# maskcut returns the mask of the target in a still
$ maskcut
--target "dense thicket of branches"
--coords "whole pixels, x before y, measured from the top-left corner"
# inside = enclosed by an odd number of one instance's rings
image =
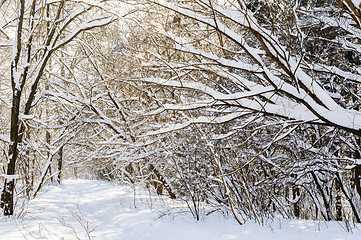
[[[129,36],[126,43],[133,52],[144,61],[139,71],[127,78],[151,97],[148,114],[155,123],[143,125],[148,137],[154,136],[158,141],[147,151],[163,150],[148,160],[148,164],[154,165],[168,181],[161,182],[176,190],[184,189],[178,196],[194,202],[204,200],[226,206],[241,223],[246,217],[261,218],[277,212],[285,216],[360,221],[360,168],[359,164],[360,148],[359,140],[360,132],[359,92],[360,66],[360,44],[359,6],[354,2],[328,1],[316,2],[276,1],[223,1],[148,1],[144,8],[143,25],[139,22],[132,30],[137,34]],[[124,40],[119,50],[124,54]]]
[[[93,177],[134,184],[143,183],[157,192],[186,202],[192,214],[198,219],[202,211],[199,203],[204,202],[214,205],[215,209],[230,212],[240,224],[252,217],[261,223],[263,218],[278,214],[288,217],[361,222],[361,174],[360,146],[361,126],[360,98],[361,60],[361,22],[360,3],[354,0],[294,1],[193,0],[189,1],[110,1],[103,5],[95,5],[87,2],[57,1],[33,1],[40,8],[32,9],[29,3],[7,3],[6,7],[20,11],[15,17],[7,16],[8,22],[1,23],[0,50],[12,56],[3,64],[13,68],[0,68],[4,73],[0,87],[1,109],[8,118],[1,118],[0,136],[3,152],[4,189],[2,199],[5,214],[12,214],[12,202],[8,201],[11,187],[30,197],[35,197],[43,184],[60,178],[60,172],[73,177]],[[13,188],[18,173],[20,187]],[[20,41],[11,41],[10,32]],[[4,168],[15,164],[12,172]],[[119,19],[111,23],[116,15]]]

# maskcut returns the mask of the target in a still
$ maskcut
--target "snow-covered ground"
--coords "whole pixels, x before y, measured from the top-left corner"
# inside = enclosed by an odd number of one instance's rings
[[[155,196],[151,198],[147,191],[142,191],[101,181],[77,180],[69,180],[59,187],[48,187],[35,199],[29,202],[17,218],[0,218],[0,239],[8,240],[31,239],[80,239],[149,240],[204,240],[208,239],[217,240],[301,240],[305,239],[309,240],[316,239],[324,240],[361,239],[361,225],[353,226],[350,232],[345,231],[345,225],[340,223],[298,220],[286,220],[276,219],[267,221],[263,227],[249,220],[245,225],[240,226],[231,218],[225,219],[222,215],[215,213],[209,215],[198,221],[194,220],[190,214],[184,211],[185,206],[177,201],[172,201],[164,197]]]

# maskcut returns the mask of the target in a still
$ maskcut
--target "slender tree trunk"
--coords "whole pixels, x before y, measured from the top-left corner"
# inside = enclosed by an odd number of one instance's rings
[[[335,182],[336,198],[336,204],[335,202],[336,208],[336,213],[335,220],[338,221],[342,221],[342,209],[341,192],[341,187],[339,182],[336,178]]]
[[[311,171],[311,174],[318,189],[322,197],[324,204],[324,205],[326,212],[326,219],[324,220],[329,221],[334,220],[334,219],[331,208],[329,196],[328,197],[322,187],[320,182],[319,179],[314,171]]]
[[[16,161],[18,156],[18,152],[19,134],[18,135],[19,127],[19,118],[20,98],[21,94],[19,90],[15,90],[13,96],[11,116],[10,144],[9,147],[9,157],[8,161],[7,170],[5,179],[4,186],[1,196],[1,206],[3,209],[5,216],[9,215],[13,215],[14,203],[13,199],[14,197],[15,179],[14,177],[15,173]]]
[[[354,182],[356,190],[360,198],[361,198],[361,165],[357,164],[354,169]]]
[[[296,201],[298,202],[294,202],[293,207],[294,212],[294,216],[297,218],[300,218],[300,211],[299,200]],[[298,186],[294,186],[292,187],[293,199],[297,199],[298,198],[300,194],[300,190]]]
[[[350,205],[355,219],[357,223],[359,223],[361,222],[359,214],[356,206],[352,198],[348,192],[345,186],[344,185],[340,174],[337,171],[336,176],[337,180],[339,184],[339,186],[341,190],[344,194],[344,195],[349,202]]]
[[[358,194],[360,199],[361,199],[361,164],[358,164],[361,162],[357,162],[355,167],[354,170],[354,177],[353,181],[355,186],[355,188]],[[358,160],[361,158],[361,155],[359,150],[358,149],[354,151],[354,158]],[[360,146],[360,137],[356,136],[355,135],[357,145]]]
[[[50,143],[51,137],[49,130],[47,130],[46,133],[46,142],[48,146],[48,150],[47,157],[48,159],[52,157],[50,153],[50,147],[51,141]],[[54,182],[55,180],[55,176],[52,176],[52,161],[50,161],[50,164],[49,164],[47,172],[48,172],[51,178],[51,182]],[[48,110],[46,110],[46,116],[48,116]],[[46,86],[46,90],[49,90],[49,88],[50,87]]]
[[[57,166],[57,175],[56,182],[59,184],[61,184],[61,176],[62,168],[63,152],[63,146],[62,146],[59,151],[58,153]]]
[[[11,65],[11,80],[13,96],[12,96],[11,119],[10,135],[9,156],[7,170],[7,176],[5,177],[4,186],[1,196],[1,202],[0,206],[3,208],[4,216],[13,215],[14,209],[14,196],[16,164],[18,153],[18,144],[22,142],[23,133],[25,129],[24,125],[20,127],[20,107],[22,92],[28,72],[30,60],[32,36],[29,39],[27,45],[26,63],[22,70],[23,70],[19,76],[18,68],[18,64],[20,60],[22,45],[21,41],[22,37],[23,26],[25,7],[25,0],[20,0],[18,20],[15,42]],[[31,15],[34,16],[35,10],[35,0],[33,0]],[[30,26],[31,30],[33,27],[32,22]]]

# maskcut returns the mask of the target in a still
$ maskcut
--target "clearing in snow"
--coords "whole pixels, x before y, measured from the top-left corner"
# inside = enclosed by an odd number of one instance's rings
[[[26,204],[23,210],[17,213],[17,218],[0,217],[0,238],[8,240],[31,239],[84,239],[145,240],[259,240],[269,240],[273,239],[282,240],[314,239],[321,240],[351,240],[361,239],[361,224],[347,228],[343,222],[334,222],[276,219],[267,219],[263,227],[250,220],[244,225],[238,225],[232,217],[226,218],[219,213],[213,213],[203,217],[200,221],[196,221],[187,210],[186,205],[179,201],[170,199],[164,196],[153,195],[143,189],[136,189],[126,186],[117,185],[102,181],[80,180],[66,180],[62,186],[49,186],[35,199]]]

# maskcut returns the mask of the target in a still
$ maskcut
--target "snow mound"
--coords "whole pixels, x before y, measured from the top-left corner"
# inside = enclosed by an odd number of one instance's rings
[[[130,187],[116,185],[101,181],[77,180],[67,180],[62,186],[46,188],[37,198],[29,202],[17,218],[0,217],[0,239],[8,240],[31,239],[79,239],[150,240],[267,240],[274,239],[281,240],[315,239],[320,240],[346,240],[361,239],[361,225],[352,226],[351,232],[346,232],[344,223],[297,220],[285,220],[279,219],[267,220],[264,227],[250,221],[240,227],[232,218],[226,219],[220,214],[214,213],[197,222],[187,211],[185,205],[178,201],[171,200],[165,197],[153,196],[145,190],[134,189]]]

